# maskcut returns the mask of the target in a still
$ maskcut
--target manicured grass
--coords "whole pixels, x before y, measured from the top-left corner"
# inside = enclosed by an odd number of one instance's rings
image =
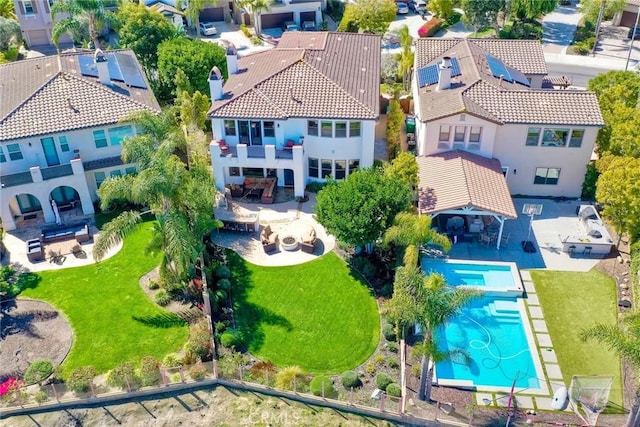
[[[621,363],[619,357],[605,346],[594,341],[582,342],[578,335],[580,330],[598,323],[615,324],[617,315],[615,282],[611,278],[594,269],[586,273],[550,271],[531,271],[532,277],[566,385],[569,386],[573,375],[613,375],[614,379],[609,398],[613,410],[617,406],[622,406]]]
[[[249,351],[262,359],[271,361],[279,366],[298,365],[310,373],[339,373],[357,366],[365,361],[377,347],[380,327],[377,305],[364,283],[358,278],[353,276],[345,262],[332,252],[314,261],[300,265],[284,267],[260,267],[245,262],[236,255],[229,257],[236,284],[233,293],[237,326],[242,329],[247,341]]]
[[[38,273],[40,280],[36,286],[23,292],[23,296],[47,301],[64,313],[74,330],[74,341],[71,351],[63,363],[64,374],[68,374],[74,367],[92,365],[100,372],[104,372],[124,362],[131,362],[137,365],[141,358],[148,355],[161,358],[168,353],[179,350],[188,337],[187,327],[177,322],[167,322],[167,316],[178,318],[166,312],[152,302],[140,288],[139,279],[159,263],[160,255],[145,255],[145,248],[151,236],[151,222],[145,222],[125,240],[124,247],[113,257],[94,265]]]

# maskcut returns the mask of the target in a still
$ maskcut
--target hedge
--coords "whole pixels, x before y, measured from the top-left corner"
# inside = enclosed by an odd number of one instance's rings
[[[418,29],[418,36],[424,38],[432,36],[440,30],[444,21],[438,18],[434,17]]]

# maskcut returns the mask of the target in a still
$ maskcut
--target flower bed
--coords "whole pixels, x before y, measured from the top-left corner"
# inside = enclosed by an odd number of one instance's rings
[[[424,38],[432,36],[440,30],[444,21],[438,18],[434,17],[426,23],[419,28],[418,33],[419,36]]]

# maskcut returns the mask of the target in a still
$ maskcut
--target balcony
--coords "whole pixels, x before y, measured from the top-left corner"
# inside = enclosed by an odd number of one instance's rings
[[[61,177],[73,175],[73,172],[71,164],[66,164],[64,165],[59,165],[41,169],[41,173],[43,178],[43,180],[47,180]]]
[[[0,180],[2,188],[6,188],[20,185],[33,183],[33,180],[31,172],[23,172],[19,173],[0,176]]]
[[[3,188],[7,188],[12,187],[59,178],[76,174],[82,174],[85,172],[79,159],[73,159],[70,164],[59,165],[45,168],[41,168],[37,166],[33,167],[28,171],[0,176],[0,181]],[[74,171],[74,162],[76,165],[76,171]]]
[[[265,146],[246,146],[246,157],[256,159],[266,159],[267,157]],[[227,158],[235,158],[239,157],[239,152],[243,150],[237,146],[229,146],[226,148],[221,150],[220,157]],[[293,159],[293,150],[289,149],[285,149],[281,150],[275,149],[275,159]],[[241,153],[240,157],[242,157]]]

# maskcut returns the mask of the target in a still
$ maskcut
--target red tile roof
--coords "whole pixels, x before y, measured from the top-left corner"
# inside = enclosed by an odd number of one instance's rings
[[[499,160],[486,158],[466,151],[455,150],[424,157],[416,157],[419,169],[419,183],[418,208],[422,214],[433,214],[444,211],[466,208],[492,212],[510,218],[517,218],[517,213],[513,204]]]

